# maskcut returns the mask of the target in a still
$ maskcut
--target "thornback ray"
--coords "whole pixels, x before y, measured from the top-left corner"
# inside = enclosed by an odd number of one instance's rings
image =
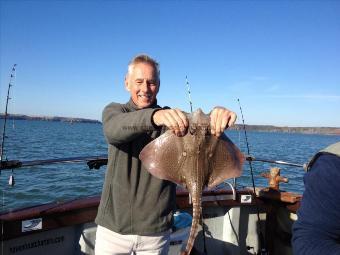
[[[189,192],[192,198],[193,208],[193,219],[189,237],[185,250],[181,254],[189,254],[193,246],[196,235],[201,212],[202,193],[205,186],[209,189],[213,188],[227,179],[238,177],[242,174],[242,166],[245,159],[243,154],[240,151],[229,139],[224,133],[219,137],[210,134],[210,117],[199,109],[194,112],[187,115],[189,126],[186,134],[181,137],[176,136],[173,132],[169,130],[159,137],[144,147],[139,156],[144,167],[153,175],[158,178],[171,181],[186,188]]]

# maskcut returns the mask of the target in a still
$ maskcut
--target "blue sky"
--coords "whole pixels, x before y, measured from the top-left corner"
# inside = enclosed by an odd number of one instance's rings
[[[10,71],[14,63],[18,64],[9,112],[36,115],[64,116],[100,119],[103,107],[110,102],[126,102],[130,95],[124,90],[123,82],[127,64],[132,57],[139,53],[148,53],[161,63],[161,88],[158,97],[159,104],[190,111],[184,77],[188,74],[194,109],[199,107],[208,113],[216,105],[225,106],[237,112],[241,121],[237,99],[241,100],[246,124],[271,124],[281,126],[340,126],[340,1],[52,1],[8,1],[0,0],[0,85],[1,113],[5,107],[5,99]]]

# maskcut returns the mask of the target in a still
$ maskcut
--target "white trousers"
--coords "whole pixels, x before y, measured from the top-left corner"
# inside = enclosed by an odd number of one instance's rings
[[[128,255],[132,254],[141,255],[167,255],[169,250],[170,240],[170,231],[154,234],[156,235],[148,235],[144,236],[136,235],[123,235],[112,231],[108,229],[98,225],[96,234],[95,249],[95,255]]]

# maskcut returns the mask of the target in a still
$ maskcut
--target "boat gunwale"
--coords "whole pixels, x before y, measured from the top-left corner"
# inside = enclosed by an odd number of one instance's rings
[[[1,240],[9,240],[15,238],[58,228],[93,222],[96,216],[100,200],[100,196],[94,196],[67,201],[63,203],[57,202],[20,209],[10,212],[0,214],[0,218],[3,229],[3,235],[1,232]],[[203,198],[202,207],[226,207],[249,206],[254,207],[258,206],[261,211],[270,211],[273,201],[268,201],[259,197],[254,198],[254,193],[250,189],[236,190],[236,200],[232,200],[232,190],[221,189],[219,190],[207,190],[203,192]],[[189,202],[188,192],[183,190],[177,190],[176,195],[176,203],[178,209],[191,210],[192,206]],[[43,224],[43,229],[27,232],[22,232],[22,220],[42,218]],[[296,212],[299,203],[291,204],[283,203],[279,201],[275,201],[276,205],[284,206],[293,213]],[[241,195],[252,195],[252,203],[241,203],[240,200]],[[203,201],[205,197],[209,201]]]

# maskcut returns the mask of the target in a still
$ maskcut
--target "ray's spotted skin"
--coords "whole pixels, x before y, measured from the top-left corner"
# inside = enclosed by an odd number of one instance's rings
[[[165,133],[147,145],[141,152],[139,157],[147,170],[153,175],[158,178],[171,181],[186,188],[191,193],[193,208],[193,219],[189,237],[185,250],[180,254],[189,254],[192,248],[197,234],[197,230],[201,213],[202,194],[204,187],[212,188],[221,183],[226,179],[237,177],[241,175],[244,157],[237,147],[230,141],[224,133],[218,137],[211,134],[210,123],[210,117],[199,110],[187,115],[189,123],[188,129],[185,135],[181,137],[177,136],[170,130]]]

